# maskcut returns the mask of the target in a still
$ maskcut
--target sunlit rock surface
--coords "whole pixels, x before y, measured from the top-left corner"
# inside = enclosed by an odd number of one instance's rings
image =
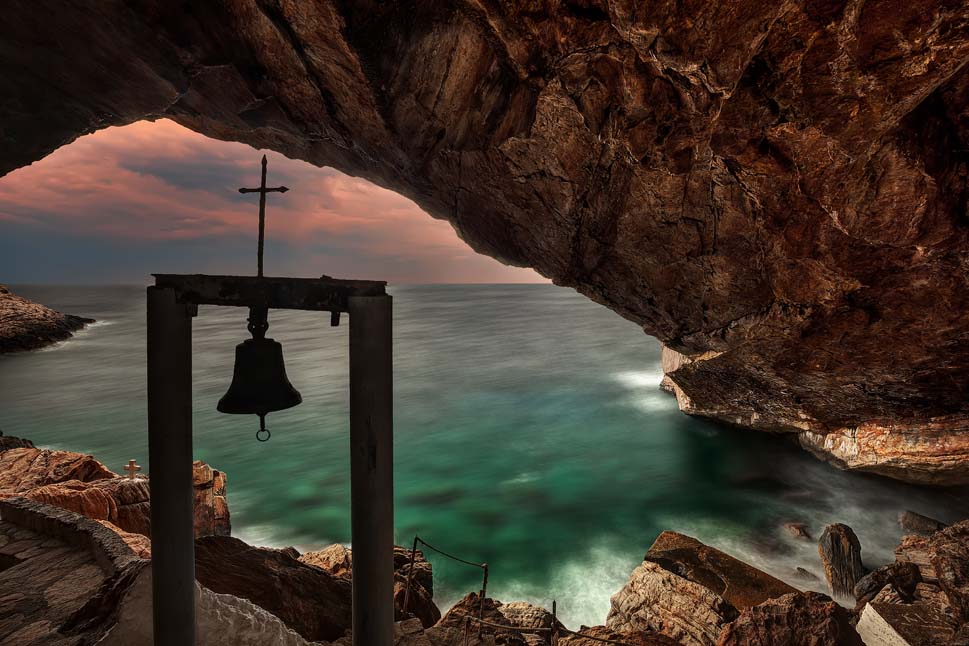
[[[448,219],[472,248],[511,264],[527,265],[613,309],[690,360],[668,375],[692,413],[768,431],[809,432],[805,446],[839,465],[922,482],[969,481],[965,385],[969,379],[969,271],[965,149],[969,149],[969,18],[960,2],[895,0],[876,2],[593,0],[500,3],[254,0],[188,4],[150,0],[135,7],[118,0],[67,6],[56,0],[11,0],[0,34],[6,100],[0,106],[0,174],[32,162],[83,133],[147,118],[169,117],[211,137],[241,141],[365,177],[411,197],[433,216]]]

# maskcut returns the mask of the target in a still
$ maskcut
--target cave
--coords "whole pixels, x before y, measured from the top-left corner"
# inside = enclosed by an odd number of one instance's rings
[[[85,134],[110,126],[166,118],[211,138],[241,142],[358,176],[409,197],[433,217],[447,219],[473,249],[510,265],[528,267],[635,322],[665,345],[667,386],[685,412],[753,429],[794,434],[803,447],[836,465],[921,483],[969,483],[969,220],[966,201],[969,166],[969,20],[958,3],[867,2],[691,3],[584,0],[573,2],[434,2],[235,0],[222,3],[14,0],[0,29],[0,68],[5,88],[0,107],[0,175],[32,163]]]

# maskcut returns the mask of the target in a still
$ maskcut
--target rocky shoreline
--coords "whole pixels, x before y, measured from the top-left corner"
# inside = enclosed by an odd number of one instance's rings
[[[12,293],[6,286],[0,284],[0,354],[32,350],[38,349],[71,338],[75,332],[94,322],[94,319],[61,313]]]
[[[596,637],[636,646],[824,646],[969,644],[969,520],[950,526],[907,511],[898,520],[907,534],[896,549],[896,560],[867,571],[861,560],[861,546],[850,527],[834,524],[819,532],[818,551],[832,596],[801,590],[693,538],[667,530],[658,536],[624,586],[611,597],[611,609],[601,625],[568,630],[546,609],[524,602],[503,602],[471,592],[443,614],[435,604],[432,566],[419,551],[405,613],[410,552],[399,546],[394,553],[397,646],[462,646],[466,644],[529,646],[547,644],[551,628],[559,631],[561,646],[594,646]],[[149,478],[119,476],[89,455],[35,448],[28,440],[0,437],[0,643],[122,646],[151,643]],[[351,621],[352,550],[339,544],[309,551],[255,547],[230,536],[225,474],[201,462],[195,462],[196,560],[200,644],[310,646],[348,646]],[[811,541],[812,528],[793,522],[785,526],[793,540]],[[85,575],[68,591],[56,577],[79,571]],[[487,621],[478,631],[477,618]]]

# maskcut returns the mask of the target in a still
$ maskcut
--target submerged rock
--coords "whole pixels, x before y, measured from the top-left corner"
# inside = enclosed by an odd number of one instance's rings
[[[847,599],[852,599],[854,587],[864,574],[864,570],[861,559],[861,548],[859,540],[851,528],[844,524],[836,523],[826,527],[819,540],[818,547],[821,560],[830,589],[836,598]]]
[[[793,522],[784,523],[783,527],[791,537],[810,541],[812,538],[806,524]]]
[[[74,332],[95,321],[93,319],[64,314],[14,294],[5,285],[0,285],[0,354],[37,349],[70,338]]]
[[[716,646],[863,646],[863,642],[851,623],[851,618],[845,609],[825,595],[811,592],[789,594],[743,610],[738,618],[725,627],[717,639]]]

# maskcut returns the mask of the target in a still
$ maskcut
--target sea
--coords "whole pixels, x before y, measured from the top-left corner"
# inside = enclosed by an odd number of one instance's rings
[[[969,489],[912,486],[870,475],[843,472],[808,455],[785,436],[737,429],[679,413],[674,398],[661,391],[661,345],[633,323],[565,288],[536,285],[391,285],[394,309],[395,531],[397,544],[409,546],[415,536],[466,560],[490,564],[489,595],[502,601],[526,600],[549,608],[555,599],[560,617],[569,628],[604,623],[611,602],[660,531],[672,530],[693,536],[801,588],[825,591],[816,543],[788,536],[783,523],[804,522],[816,539],[827,523],[847,523],[859,535],[864,563],[872,567],[888,562],[901,534],[896,515],[908,509],[949,522],[969,517]],[[350,541],[348,439],[348,326],[330,327],[329,316],[307,312],[271,311],[269,335],[283,343],[288,376],[303,396],[303,405],[268,416],[271,441],[256,441],[257,418],[217,413],[215,405],[230,383],[235,345],[247,338],[245,309],[202,307],[193,323],[194,456],[227,473],[233,534],[251,544],[309,550]],[[68,313],[97,318],[97,322],[67,341],[39,351],[0,356],[0,431],[33,440],[39,446],[91,453],[117,473],[132,458],[148,471],[146,408],[145,287],[13,285],[14,292]],[[435,600],[444,609],[481,585],[479,570],[426,550],[434,569]],[[819,578],[805,580],[798,566]]]

